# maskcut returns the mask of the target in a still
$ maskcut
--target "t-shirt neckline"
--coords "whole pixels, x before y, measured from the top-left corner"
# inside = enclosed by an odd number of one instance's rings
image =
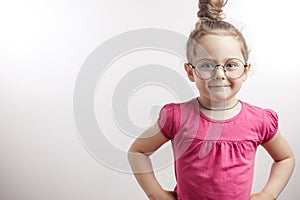
[[[196,112],[200,114],[201,117],[208,121],[216,123],[226,123],[234,120],[238,118],[242,113],[244,109],[244,102],[240,100],[238,100],[241,104],[242,107],[240,111],[236,115],[232,117],[227,119],[221,120],[214,119],[204,114],[199,107],[197,98],[198,98],[197,96],[196,99],[195,97],[193,101],[194,107]]]

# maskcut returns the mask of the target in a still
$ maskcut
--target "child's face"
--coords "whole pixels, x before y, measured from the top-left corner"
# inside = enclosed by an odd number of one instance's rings
[[[194,69],[187,65],[185,66],[188,76],[191,81],[195,82],[198,89],[200,93],[202,98],[205,98],[210,101],[220,102],[227,101],[236,101],[236,94],[241,89],[242,83],[246,80],[250,65],[249,65],[245,71],[239,78],[233,79],[228,78],[224,72],[222,66],[218,66],[215,70],[214,75],[210,78],[204,80],[199,78],[195,73]],[[220,65],[224,65],[228,59],[236,58],[242,61],[242,64],[245,64],[241,49],[241,44],[238,39],[231,36],[225,36],[217,35],[209,34],[211,35],[206,35],[201,39],[200,43],[202,47],[197,49],[195,58],[191,64],[196,65],[195,63],[201,59],[207,58],[213,60],[215,64]],[[205,48],[205,52],[203,49],[200,48]]]

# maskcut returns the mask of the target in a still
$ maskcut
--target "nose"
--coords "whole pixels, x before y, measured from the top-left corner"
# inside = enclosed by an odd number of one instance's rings
[[[223,67],[223,65],[216,65],[214,73],[214,78],[217,79],[225,80],[226,78],[225,71]]]

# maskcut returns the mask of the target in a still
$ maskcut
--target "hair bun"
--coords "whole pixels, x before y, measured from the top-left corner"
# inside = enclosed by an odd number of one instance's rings
[[[225,18],[225,14],[223,13],[222,9],[225,5],[227,2],[227,0],[199,0],[199,5],[198,3],[199,10],[197,14],[200,20],[207,19],[205,20],[210,20],[221,21]]]

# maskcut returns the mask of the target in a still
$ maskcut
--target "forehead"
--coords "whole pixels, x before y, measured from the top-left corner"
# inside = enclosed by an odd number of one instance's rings
[[[209,34],[203,36],[194,50],[195,52],[195,56],[198,58],[212,58],[220,62],[225,60],[229,58],[238,58],[242,59],[243,57],[241,47],[241,43],[238,38],[230,35],[223,35]]]

